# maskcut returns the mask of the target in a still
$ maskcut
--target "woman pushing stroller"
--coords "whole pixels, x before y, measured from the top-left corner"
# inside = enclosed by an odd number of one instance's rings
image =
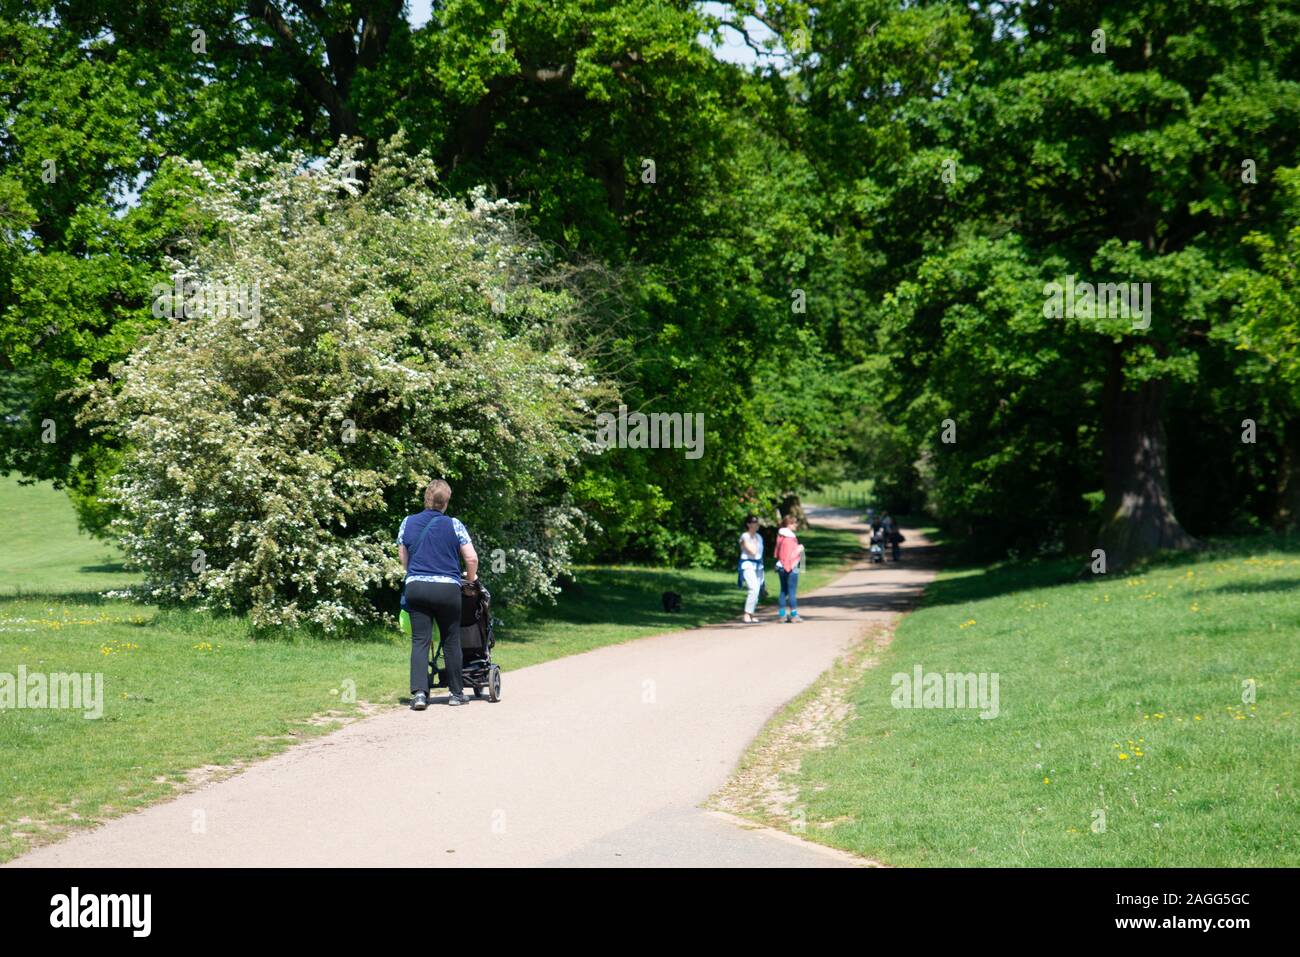
[[[437,621],[445,656],[450,706],[459,706],[468,702],[463,692],[461,635],[460,631],[462,610],[461,565],[464,561],[464,581],[477,581],[478,558],[467,530],[460,520],[445,515],[451,495],[449,483],[440,479],[430,482],[424,493],[425,510],[404,519],[398,531],[399,557],[406,572],[404,598],[412,629],[412,645],[410,666],[411,709],[426,710],[428,703],[429,681],[429,660],[433,623]]]
[[[873,513],[869,516],[871,531],[870,547],[869,551],[870,561],[874,563],[883,563],[885,556],[885,549],[889,549],[893,561],[897,562],[901,560],[901,544],[905,539],[892,516],[887,512],[878,515]]]

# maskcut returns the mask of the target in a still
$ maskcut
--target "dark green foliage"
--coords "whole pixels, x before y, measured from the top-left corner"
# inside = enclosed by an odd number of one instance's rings
[[[568,333],[631,410],[706,414],[706,455],[689,461],[680,450],[615,450],[587,461],[566,493],[601,523],[590,555],[704,564],[729,557],[740,516],[753,509],[771,515],[782,494],[845,477],[867,477],[894,510],[929,510],[976,550],[1090,548],[1099,538],[1133,554],[1198,536],[1292,522],[1300,509],[1300,427],[1296,426],[1295,192],[1283,188],[1300,158],[1300,12],[1285,0],[1152,0],[1011,5],[861,0],[714,4],[528,0],[451,0],[433,5],[432,21],[412,30],[394,0],[44,1],[0,6],[0,468],[65,484],[90,528],[104,526],[97,493],[118,459],[115,439],[78,430],[68,389],[104,375],[153,323],[147,295],[179,237],[199,227],[167,156],[227,164],[241,149],[325,151],[341,135],[361,137],[366,154],[400,130],[412,150],[428,150],[453,194],[478,185],[527,205],[529,224],[587,289],[586,320]],[[1044,284],[1073,274],[1081,279],[1151,281],[1155,294],[1149,330],[1112,319],[1044,317]],[[774,54],[752,70],[720,62],[700,39],[748,26],[754,45],[767,33]],[[1241,442],[1242,420],[1257,422],[1257,443]],[[1154,451],[1141,463],[1125,459],[1135,442]],[[40,442],[43,421],[56,423],[58,441]],[[1145,502],[1134,512],[1120,504],[1131,491]]]

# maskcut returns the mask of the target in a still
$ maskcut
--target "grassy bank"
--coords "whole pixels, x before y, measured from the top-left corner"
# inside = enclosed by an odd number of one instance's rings
[[[133,582],[112,549],[79,533],[66,497],[45,485],[24,487],[0,478],[0,673],[102,673],[103,716],[88,721],[79,710],[0,708],[0,861],[58,833],[165,797],[185,782],[190,769],[250,761],[332,727],[318,716],[350,717],[368,708],[396,706],[406,694],[407,641],[394,630],[375,629],[366,640],[327,641],[290,634],[254,641],[246,621],[101,598],[101,592]],[[638,637],[736,617],[743,601],[732,571],[592,567],[575,570],[575,585],[552,608],[505,610],[496,657],[505,671]],[[851,534],[812,531],[806,537],[812,559],[805,590],[831,579],[857,546]],[[668,589],[685,596],[682,614],[663,613],[659,595]]]
[[[1300,798],[1296,764],[1300,738],[1300,543],[1275,538],[1225,544],[1213,551],[1159,562],[1129,576],[1074,581],[1077,562],[1041,562],[950,570],[931,586],[920,609],[904,618],[878,666],[856,681],[850,696],[855,710],[838,744],[806,755],[793,782],[812,839],[896,865],[964,866],[1256,866],[1300,864]],[[912,675],[917,664],[926,672],[999,675],[997,717],[984,720],[972,709],[894,707],[895,674]]]

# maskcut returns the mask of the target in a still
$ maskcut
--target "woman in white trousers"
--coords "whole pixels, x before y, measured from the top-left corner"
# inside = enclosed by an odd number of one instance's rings
[[[744,622],[751,623],[758,620],[754,614],[762,587],[764,578],[763,555],[763,541],[758,532],[758,518],[752,515],[747,517],[745,524],[745,530],[740,536],[740,553],[738,573],[738,585],[747,589],[744,616]]]

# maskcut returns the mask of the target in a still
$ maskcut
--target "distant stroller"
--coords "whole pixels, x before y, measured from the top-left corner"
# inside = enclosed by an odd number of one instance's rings
[[[870,561],[873,563],[884,563],[884,553],[885,535],[877,528],[873,533],[869,551]]]
[[[461,641],[463,656],[462,674],[464,684],[473,688],[476,697],[481,697],[485,691],[490,702],[498,702],[501,697],[501,675],[499,667],[491,661],[491,651],[495,643],[490,593],[480,581],[462,583]],[[430,663],[430,688],[447,687],[447,675],[442,656],[441,636]]]

